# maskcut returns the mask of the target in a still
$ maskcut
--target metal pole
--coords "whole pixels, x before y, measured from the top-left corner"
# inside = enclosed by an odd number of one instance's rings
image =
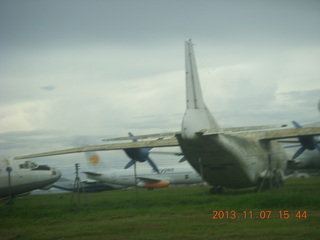
[[[136,165],[136,161],[134,161],[134,170],[135,184],[136,198],[137,207],[139,207],[139,195],[137,182],[137,178]]]
[[[76,173],[75,171],[76,175],[74,182],[72,195],[70,205],[70,209],[72,209],[74,195],[76,191],[77,192],[78,204],[78,209],[82,208],[81,207],[81,198],[80,193],[83,192],[85,194],[85,191],[82,185],[82,183],[79,176],[79,163],[76,163],[75,165]],[[88,202],[86,196],[86,195],[84,195],[86,202],[86,203],[88,207]]]
[[[9,194],[9,198],[8,205],[12,205],[13,203],[12,189],[11,186],[11,173],[12,169],[9,165],[6,169],[8,173],[8,182]]]
[[[204,189],[205,184],[204,183],[203,172],[202,159],[200,158],[198,159],[200,168],[200,172],[202,183],[203,196],[203,200],[205,203],[205,187]]]

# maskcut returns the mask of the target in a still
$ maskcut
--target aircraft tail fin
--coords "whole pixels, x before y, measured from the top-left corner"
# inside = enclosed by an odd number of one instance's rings
[[[193,49],[193,44],[190,40],[185,42],[185,52],[186,56],[185,60],[186,74],[186,87],[187,105],[187,109],[201,109],[205,108],[205,105],[203,100],[201,88],[197,69],[195,57]]]
[[[201,88],[199,79],[195,57],[193,48],[193,44],[191,40],[187,40],[189,41],[185,41],[185,47],[186,81],[186,109],[182,123],[182,134],[184,138],[189,138],[191,139],[195,137],[197,132],[203,129],[215,129],[219,127],[217,123],[210,112],[207,108],[204,102]]]

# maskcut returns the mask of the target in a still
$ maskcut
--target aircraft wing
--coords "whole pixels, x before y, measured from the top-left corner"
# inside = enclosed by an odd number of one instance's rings
[[[139,139],[141,140],[151,138],[162,138],[173,137],[177,135],[182,133],[179,131],[176,132],[170,132],[164,133],[152,134],[133,136],[119,137],[115,138],[103,139],[103,141],[119,141],[128,140]],[[287,127],[286,123],[281,125],[271,125],[253,126],[241,127],[223,128],[219,129],[219,131],[224,132],[233,132],[250,131],[266,129],[275,129],[280,128]]]
[[[16,157],[15,159],[21,159],[42,157],[75,153],[94,151],[120,150],[124,149],[135,148],[160,147],[180,146],[175,135],[181,132],[172,132],[170,133],[166,133],[145,135],[130,137],[125,137],[106,139],[103,141],[121,141],[135,139],[139,139],[158,138],[158,139],[138,141],[136,142],[127,142],[113,143],[101,145],[88,146],[41,153],[21,156]],[[262,126],[242,127],[232,128],[210,129],[205,129],[198,132],[199,135],[205,136],[209,136],[223,134],[228,134],[241,137],[246,137],[257,140],[266,141],[293,138],[304,136],[311,136],[320,135],[320,127],[314,127],[296,128],[292,129],[284,128],[286,125],[275,125],[271,126]]]
[[[169,138],[154,140],[149,140],[134,142],[112,143],[113,144],[98,145],[82,147],[66,149],[62,150],[46,152],[42,153],[26,155],[22,156],[15,157],[15,159],[20,159],[33,158],[49,156],[68,154],[92,151],[98,151],[115,150],[119,150],[131,148],[139,148],[156,147],[160,147],[179,146],[177,139],[174,137]],[[137,139],[136,135],[134,138]],[[124,138],[120,140],[125,140]]]
[[[243,132],[239,127],[239,131],[219,131],[212,129],[199,131],[198,134],[205,136],[224,134],[228,134],[241,137],[247,137],[252,139],[259,140],[263,141],[263,140],[267,141],[283,139],[300,137],[305,136],[313,136],[320,135],[320,128],[318,127],[310,127],[306,128],[284,129],[259,130],[249,130],[249,132],[246,128]]]

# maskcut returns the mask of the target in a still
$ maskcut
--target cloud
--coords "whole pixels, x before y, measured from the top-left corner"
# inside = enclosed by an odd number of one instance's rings
[[[43,125],[43,121],[47,112],[48,107],[48,103],[44,101],[31,101],[27,102],[5,105],[0,106],[0,113],[1,111],[0,120],[0,133],[4,132],[17,131],[30,131],[40,127]]]
[[[55,89],[56,87],[52,85],[47,85],[49,86],[44,86],[40,88],[44,90],[47,91],[51,91]]]

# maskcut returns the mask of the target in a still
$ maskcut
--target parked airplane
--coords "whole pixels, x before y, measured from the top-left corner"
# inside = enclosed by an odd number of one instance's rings
[[[112,169],[104,171],[98,173],[94,172],[84,172],[87,174],[88,178],[96,180],[104,183],[122,185],[127,187],[136,186],[136,182],[138,187],[149,188],[149,189],[158,188],[168,187],[169,185],[184,184],[190,184],[199,183],[203,182],[201,177],[190,167],[171,167],[169,168],[160,168],[158,174],[154,169],[138,168],[137,173],[137,181],[136,181],[134,171],[127,169]]]
[[[12,198],[15,196],[28,193],[34,190],[39,189],[48,190],[52,185],[56,181],[61,177],[61,173],[57,170],[48,166],[44,165],[37,165],[36,163],[29,161],[14,161],[11,159],[6,158],[0,160],[0,198]]]
[[[114,190],[124,188],[127,186],[121,186],[113,184],[107,184],[94,180],[83,180],[85,181],[81,181],[82,186],[82,190],[81,188],[80,191],[89,192],[96,192]],[[73,180],[68,179],[64,178],[61,178],[61,179],[52,185],[52,187],[62,190],[67,191],[78,191],[78,189],[75,185]]]
[[[227,128],[220,128],[205,104],[203,99],[197,70],[192,41],[190,40],[185,42],[186,86],[186,108],[184,116],[182,120],[181,131],[170,133],[154,134],[131,137],[123,137],[104,140],[109,141],[140,139],[145,141],[133,142],[117,143],[69,149],[18,157],[25,158],[38,157],[71,153],[89,151],[95,151],[150,147],[157,147],[180,146],[183,153],[186,158],[195,170],[201,174],[206,182],[216,187],[220,187],[241,188],[253,186],[258,186],[267,179],[276,183],[281,183],[288,159],[283,149],[276,140],[297,137],[301,137],[312,138],[316,135],[320,135],[320,127],[314,128],[282,129],[280,124],[278,127],[272,126],[262,126]],[[157,140],[151,140],[146,138],[158,138],[162,138]]]
[[[86,157],[88,162],[93,170],[94,171],[86,171],[87,177],[91,179],[95,180],[101,184],[105,184],[110,185],[117,189],[120,188],[136,186],[144,188],[158,188],[167,187],[173,184],[190,184],[199,183],[203,182],[202,178],[190,167],[180,167],[182,166],[164,168],[155,170],[154,168],[150,169],[144,168],[137,168],[137,171],[135,172],[129,169],[112,169],[102,170],[96,167],[99,165],[100,159],[96,152],[86,152]],[[137,148],[136,151],[139,152],[139,150],[145,151],[143,149]],[[127,155],[132,158],[132,155]],[[96,161],[92,161],[93,158]]]

